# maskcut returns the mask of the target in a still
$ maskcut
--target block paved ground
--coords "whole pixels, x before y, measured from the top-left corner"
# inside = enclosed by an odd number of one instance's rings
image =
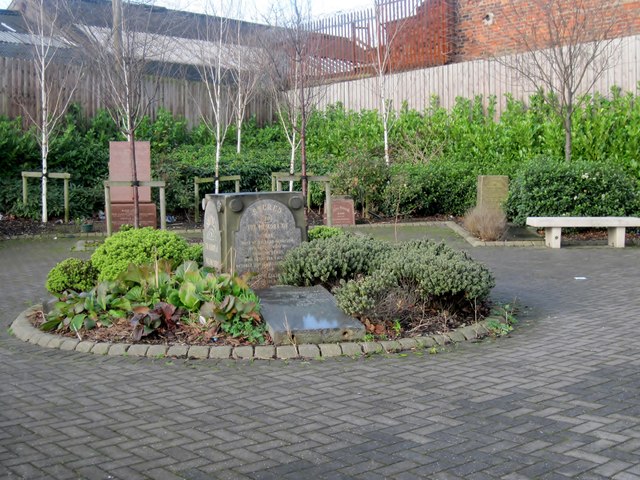
[[[451,241],[491,267],[497,275],[496,298],[509,301],[516,297],[526,306],[516,331],[508,338],[464,345],[436,355],[415,354],[318,361],[196,361],[99,356],[39,348],[11,337],[6,328],[22,309],[44,294],[42,286],[48,268],[67,255],[72,240],[0,241],[0,328],[0,478],[109,479],[339,479],[343,478],[526,479],[640,479],[640,250],[602,248],[493,248],[471,249],[455,239]]]

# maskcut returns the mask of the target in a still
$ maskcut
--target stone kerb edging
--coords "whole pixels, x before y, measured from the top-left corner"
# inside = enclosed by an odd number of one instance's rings
[[[22,312],[13,322],[10,331],[14,335],[21,340],[44,347],[77,352],[114,356],[132,356],[152,358],[164,358],[215,359],[264,360],[315,359],[346,356],[353,357],[381,353],[393,353],[416,349],[436,347],[483,338],[489,334],[488,322],[492,320],[502,321],[501,317],[490,317],[473,325],[462,327],[446,334],[408,338],[386,341],[362,342],[347,342],[315,345],[311,344],[275,346],[271,345],[245,346],[204,346],[172,345],[174,346],[85,341],[42,332],[31,324],[29,317],[41,309],[41,305],[36,305]]]
[[[462,237],[471,245],[475,247],[482,246],[501,246],[524,247],[537,246],[544,247],[545,245],[544,239],[536,240],[526,240],[504,241],[486,241],[480,240],[454,221],[448,221],[443,223]]]

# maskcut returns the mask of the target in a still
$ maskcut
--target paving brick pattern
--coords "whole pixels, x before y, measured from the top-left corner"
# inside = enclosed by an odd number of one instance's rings
[[[73,240],[0,241],[2,308],[0,328],[0,478],[110,479],[376,479],[380,478],[493,479],[640,479],[640,294],[640,253],[638,249],[580,248],[473,248],[457,243],[496,271],[496,297],[509,302],[517,296],[526,307],[516,330],[509,338],[457,345],[431,356],[426,350],[418,353],[252,362],[229,359],[168,359],[86,354],[42,347],[12,338],[6,329],[19,312],[44,295],[42,285],[47,269],[67,254]]]

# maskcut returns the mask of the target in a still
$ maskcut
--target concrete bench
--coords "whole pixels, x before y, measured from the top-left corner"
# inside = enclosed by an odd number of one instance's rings
[[[561,228],[576,228],[581,227],[602,228],[606,227],[608,230],[608,244],[613,247],[622,248],[625,246],[625,229],[629,227],[640,227],[640,218],[634,217],[528,217],[526,223],[529,226],[545,229],[545,243],[547,247],[554,248],[561,248]]]

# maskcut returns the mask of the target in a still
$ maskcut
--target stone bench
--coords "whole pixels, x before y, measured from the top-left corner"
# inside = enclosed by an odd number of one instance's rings
[[[561,248],[561,228],[576,228],[580,227],[599,228],[607,227],[608,231],[608,245],[617,248],[623,248],[625,245],[625,229],[629,227],[640,227],[640,218],[634,217],[528,217],[526,223],[529,226],[545,229],[545,243],[547,247],[554,248]]]

